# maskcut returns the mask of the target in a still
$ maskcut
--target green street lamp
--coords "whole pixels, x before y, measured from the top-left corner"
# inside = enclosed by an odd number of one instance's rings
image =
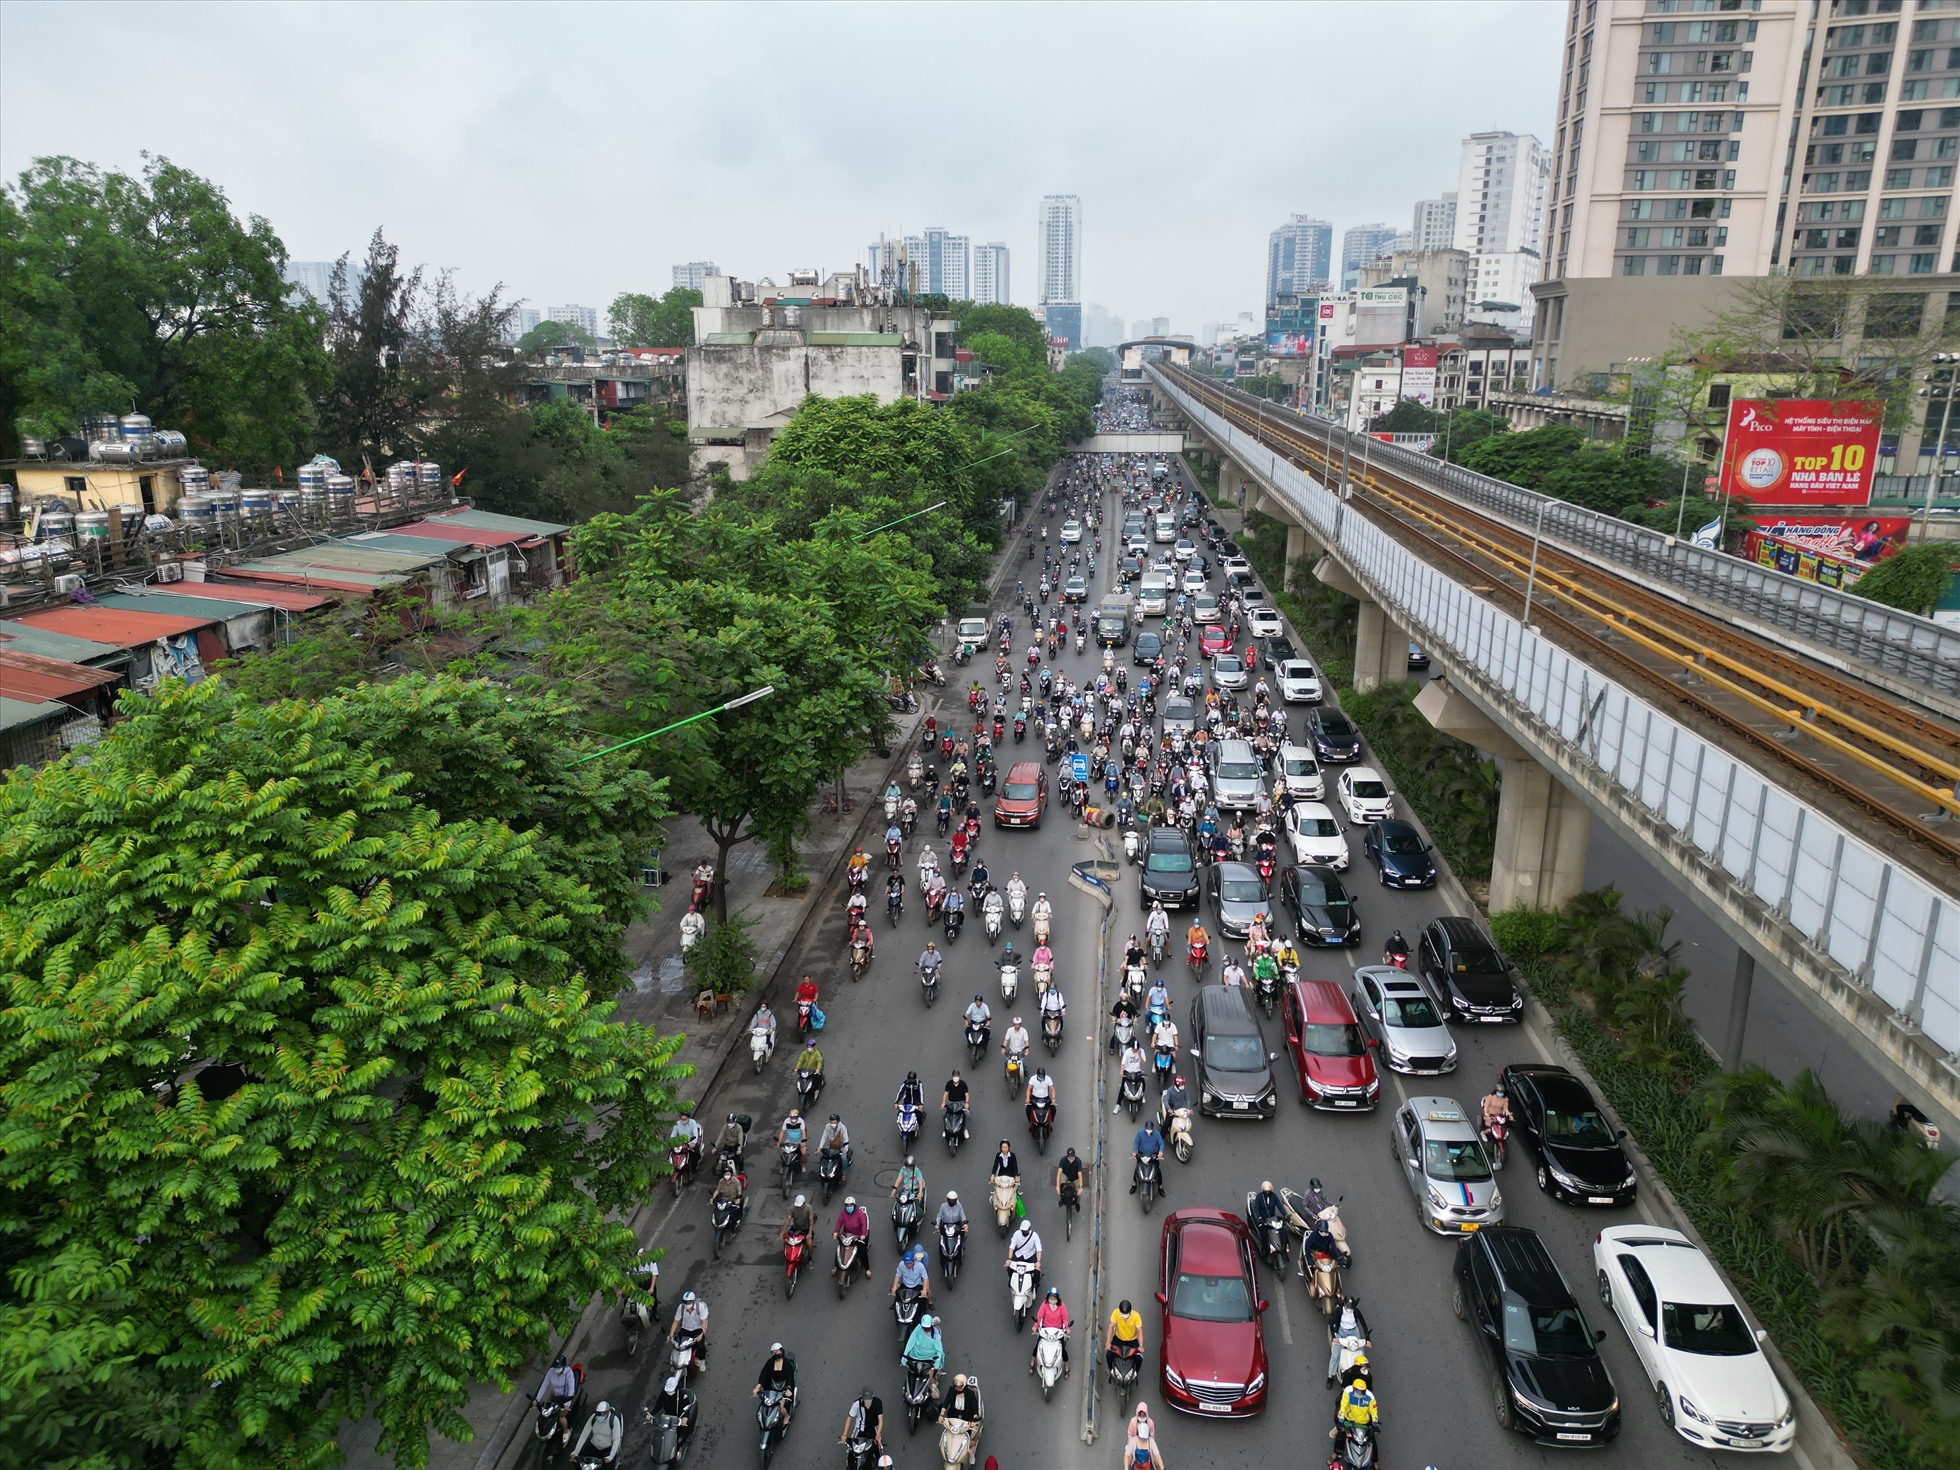
[[[774,685],[765,685],[758,689],[738,696],[722,704],[611,746],[573,759],[571,765],[580,765],[605,755],[637,745],[684,726],[757,701],[775,693]]]

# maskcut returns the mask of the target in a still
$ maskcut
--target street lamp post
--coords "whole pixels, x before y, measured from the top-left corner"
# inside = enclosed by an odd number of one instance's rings
[[[773,685],[764,685],[756,690],[740,695],[717,706],[608,747],[573,759],[570,765],[580,765],[604,756],[642,743],[681,727],[760,700],[776,692]]]
[[[1543,523],[1551,500],[1549,496],[1541,497],[1534,533],[1532,549],[1528,573],[1527,587],[1523,607],[1522,622],[1528,631],[1530,625],[1530,614],[1535,588],[1535,575],[1539,557]]]
[[[1960,353],[1942,353],[1935,354],[1934,360],[1944,372],[1945,387],[1938,439],[1934,448],[1935,460],[1932,474],[1928,478],[1926,497],[1922,513],[1920,535],[1922,541],[1929,539],[1931,512],[1936,490],[1945,476],[1946,446],[1947,432],[1957,384],[1960,384],[1960,373],[1955,370],[1960,364]]]

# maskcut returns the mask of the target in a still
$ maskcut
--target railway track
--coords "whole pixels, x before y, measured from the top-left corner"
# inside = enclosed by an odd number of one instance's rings
[[[1522,613],[1530,582],[1531,620],[1557,643],[1621,674],[1708,731],[1732,737],[1812,794],[1848,805],[1905,839],[1949,881],[1960,856],[1960,730],[1895,702],[1838,672],[1679,603],[1550,543],[1540,541],[1534,557],[1532,534],[1471,508],[1388,467],[1352,460],[1345,465],[1355,490],[1349,505],[1433,563],[1446,566],[1511,611]],[[1180,387],[1317,478],[1338,481],[1342,456],[1303,427],[1265,414],[1213,385],[1180,372]]]

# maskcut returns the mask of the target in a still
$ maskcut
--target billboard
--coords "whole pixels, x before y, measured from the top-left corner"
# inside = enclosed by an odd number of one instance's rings
[[[1756,531],[1744,533],[1741,554],[1745,559],[1793,577],[1837,589],[1849,589],[1869,568],[1865,564],[1847,561],[1818,551],[1802,544],[1790,542]]]
[[[1360,288],[1352,293],[1351,336],[1353,345],[1359,347],[1400,345],[1408,336],[1407,322],[1408,292],[1406,287]]]
[[[1302,357],[1312,354],[1312,332],[1269,331],[1266,335],[1265,354],[1270,357]]]
[[[1877,453],[1881,406],[1875,402],[1798,399],[1774,400],[1731,400],[1724,456],[1723,489],[1726,494],[1768,504],[1862,505],[1868,503]]]
[[[1898,516],[1882,517],[1781,516],[1759,515],[1754,517],[1760,535],[1844,562],[1870,565],[1887,558],[1905,544],[1911,524],[1910,518]]]
[[[1402,352],[1401,397],[1429,406],[1434,405],[1439,355],[1438,349],[1431,347],[1405,347]]]

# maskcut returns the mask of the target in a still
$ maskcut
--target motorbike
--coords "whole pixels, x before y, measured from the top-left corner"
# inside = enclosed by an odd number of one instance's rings
[[[990,1031],[987,1026],[968,1020],[965,1029],[965,1040],[969,1054],[969,1066],[978,1066],[990,1041]]]
[[[797,1031],[799,1040],[807,1042],[814,1028],[814,1015],[816,1007],[813,1001],[799,999],[796,1003],[797,1013]]]
[[[903,906],[903,888],[898,888],[888,891],[888,919],[891,927],[896,927],[902,914]]]
[[[1048,943],[1051,934],[1052,924],[1052,912],[1035,914],[1033,934],[1037,946]]]
[[[939,967],[928,968],[921,966],[919,971],[925,1002],[928,1008],[934,1005],[938,997],[939,987]]]
[[[787,1141],[779,1145],[779,1165],[780,1187],[782,1194],[787,1197],[793,1184],[801,1174],[803,1153],[801,1143]]]
[[[919,1321],[923,1308],[923,1288],[911,1286],[900,1286],[894,1299],[893,1308],[899,1343],[903,1345]]]
[[[939,1252],[943,1279],[949,1287],[957,1278],[963,1253],[964,1233],[957,1225],[943,1224],[939,1228]]]
[[[1329,1461],[1328,1470],[1378,1470],[1377,1427],[1367,1424],[1344,1424],[1337,1426],[1338,1441],[1336,1451]]]
[[[1037,1304],[1037,1292],[1035,1284],[1036,1267],[1033,1262],[1012,1261],[1008,1264],[1010,1299],[1010,1309],[1014,1316],[1017,1331],[1025,1328],[1027,1320]]]
[[[1052,1135],[1056,1112],[1056,1106],[1052,1099],[1030,1102],[1028,1109],[1029,1130],[1036,1143],[1038,1153],[1045,1154],[1046,1145]]]
[[[955,1101],[947,1104],[943,1111],[942,1124],[943,1137],[949,1152],[956,1154],[967,1134],[967,1104]]]
[[[622,1309],[621,1322],[625,1335],[627,1357],[634,1357],[642,1335],[654,1326],[652,1307],[645,1301],[635,1299],[626,1301]]]
[[[1255,988],[1257,1000],[1268,1017],[1274,1016],[1278,1004],[1280,992],[1280,978],[1275,968],[1274,973],[1261,973],[1255,977]]]
[[[1010,922],[1017,930],[1021,928],[1026,911],[1027,902],[1024,889],[1017,889],[1010,887],[1007,893],[1007,909]]]
[[[1482,1135],[1493,1170],[1502,1170],[1507,1156],[1509,1124],[1508,1118],[1500,1116],[1489,1121],[1482,1130]]]
[[[1172,1148],[1180,1162],[1188,1164],[1195,1147],[1191,1111],[1188,1107],[1173,1110],[1165,1121],[1164,1137],[1166,1141]]]
[[[750,1031],[752,1059],[756,1073],[760,1073],[773,1054],[774,1044],[774,1036],[772,1031],[761,1028],[755,1028]]]
[[[1134,1399],[1143,1357],[1140,1344],[1118,1344],[1113,1347],[1114,1359],[1107,1369],[1107,1381],[1117,1401],[1126,1404]]]
[[[768,1389],[761,1392],[756,1414],[760,1437],[761,1470],[767,1470],[789,1426],[789,1406],[787,1396],[782,1390]]]
[[[1340,1215],[1338,1198],[1331,1200],[1322,1192],[1311,1189],[1304,1195],[1283,1186],[1279,1192],[1288,1212],[1289,1223],[1294,1232],[1304,1237],[1314,1220],[1324,1223],[1333,1238],[1341,1265],[1344,1270],[1352,1264],[1352,1253],[1345,1224]]]
[[[999,941],[1003,930],[1003,916],[1004,908],[997,895],[990,894],[982,909],[984,930],[990,946]]]
[[[904,1375],[903,1397],[909,1433],[915,1433],[919,1424],[934,1407],[931,1363],[908,1358],[903,1361]]]
[[[1017,713],[1013,722],[1013,739],[1015,743],[1024,743],[1026,736],[1027,723],[1025,716]]]
[[[1119,1052],[1126,1049],[1134,1038],[1135,1031],[1134,1022],[1130,1017],[1125,1016],[1116,1019],[1113,1025],[1114,1049]]]
[[[870,1437],[848,1438],[845,1444],[847,1453],[844,1470],[874,1470],[876,1444]]]
[[[711,1220],[714,1237],[713,1254],[717,1260],[727,1239],[741,1225],[745,1207],[741,1200],[722,1197],[714,1200],[711,1215]]]
[[[901,1153],[910,1153],[915,1146],[920,1129],[921,1108],[918,1104],[908,1101],[899,1105],[897,1116],[897,1123],[901,1136]]]
[[[1068,1334],[1064,1328],[1044,1326],[1038,1330],[1035,1354],[1035,1366],[1045,1401],[1050,1397],[1063,1372],[1062,1341]]]
[[[692,1435],[692,1424],[683,1422],[679,1415],[664,1412],[656,1413],[651,1406],[642,1406],[642,1423],[652,1431],[649,1452],[651,1463],[659,1470],[668,1470],[681,1462]]]
[[[915,1193],[905,1192],[894,1198],[892,1209],[892,1219],[897,1252],[902,1253],[915,1239],[923,1211],[922,1202]]]
[[[920,755],[916,752],[909,757],[907,765],[907,777],[909,788],[915,791],[920,787],[923,778],[924,768],[923,761]]]
[[[929,927],[938,922],[942,911],[946,889],[925,888],[925,921]]]
[[[998,966],[1003,1000],[1012,1001],[1016,995],[1018,987],[1019,964],[1011,962],[1004,962]]]
[[[886,845],[888,864],[888,870],[896,871],[902,866],[902,844],[900,840],[894,839],[888,839]],[[896,802],[889,803],[894,809],[888,821],[896,820]]]
[[[1174,1072],[1176,1059],[1174,1050],[1160,1047],[1154,1051],[1153,1058],[1156,1082],[1161,1093],[1169,1084],[1170,1079]]]
[[[834,1148],[820,1149],[819,1162],[819,1181],[821,1185],[823,1202],[827,1205],[835,1191],[843,1186],[845,1170],[845,1158],[842,1150]]]
[[[942,1431],[938,1450],[943,1470],[966,1470],[975,1460],[981,1429],[978,1422],[961,1419],[948,1419]]]
[[[868,969],[871,958],[871,946],[867,935],[861,934],[851,947],[849,965],[851,977],[854,983],[860,979]]]
[[[943,924],[945,937],[949,944],[957,939],[965,918],[964,908],[950,908],[945,910]]]
[[[1007,1089],[1011,1097],[1019,1096],[1025,1087],[1025,1059],[1020,1053],[1008,1053],[1004,1060],[1004,1074]]]
[[[968,853],[966,847],[962,844],[953,846],[950,856],[951,871],[956,878],[965,873],[968,862]]]
[[[1044,1012],[1042,1016],[1042,1029],[1043,1041],[1051,1055],[1058,1053],[1062,1042],[1064,1021],[1062,1014],[1058,1012]]]
[[[1262,1264],[1276,1273],[1283,1273],[1291,1260],[1293,1242],[1284,1215],[1262,1220],[1253,1220],[1252,1207],[1257,1192],[1249,1190],[1246,1195],[1246,1219],[1250,1227],[1255,1247]]]
[[[1194,978],[1201,982],[1208,965],[1208,946],[1203,943],[1195,943],[1189,946],[1188,959]]]
[[[837,1292],[840,1300],[846,1296],[854,1276],[860,1274],[868,1274],[868,1269],[864,1264],[862,1243],[857,1236],[846,1235],[838,1238],[835,1253],[835,1273],[837,1281]]]
[[[1409,953],[1406,940],[1399,944],[1391,943],[1384,951],[1381,962],[1383,964],[1406,970]],[[1400,937],[1398,932],[1396,939]]]
[[[534,1436],[540,1447],[540,1456],[544,1455],[546,1443],[553,1435],[558,1423],[560,1406],[557,1400],[536,1406],[534,1413]],[[587,1415],[587,1393],[583,1363],[574,1363],[573,1368],[577,1386],[571,1405],[570,1422],[575,1426],[579,1426]]]
[[[1164,933],[1153,931],[1149,937],[1149,945],[1152,968],[1160,969],[1165,961],[1167,946],[1167,941]]]
[[[1000,1236],[1005,1238],[1015,1215],[1019,1194],[1019,1181],[1012,1176],[999,1174],[993,1178],[991,1186],[991,1206],[996,1216],[997,1229]]]
[[[786,1296],[793,1298],[803,1269],[807,1263],[809,1251],[809,1238],[806,1232],[794,1231],[786,1235],[784,1241],[785,1280]]]
[[[1338,1310],[1343,1299],[1341,1273],[1338,1258],[1319,1250],[1310,1253],[1310,1259],[1304,1263],[1309,1293],[1324,1315],[1330,1316]]]
[[[1145,1155],[1137,1159],[1134,1172],[1138,1196],[1144,1213],[1150,1213],[1161,1190],[1161,1158],[1157,1155]]]
[[[693,1182],[698,1173],[700,1161],[700,1149],[698,1145],[686,1140],[677,1140],[670,1145],[670,1173],[677,1196]]]
[[[899,820],[901,830],[905,837],[910,837],[915,832],[918,816],[917,806],[915,802],[909,801],[901,808]]]
[[[1145,1092],[1145,1084],[1142,1072],[1124,1072],[1122,1076],[1119,1090],[1121,1103],[1129,1109],[1132,1119],[1136,1118],[1143,1104]]]
[[[1124,991],[1136,1003],[1141,1004],[1148,987],[1148,971],[1140,964],[1126,966],[1123,983]]]
[[[1140,863],[1142,851],[1141,837],[1135,826],[1126,827],[1123,836],[1123,841],[1126,860],[1133,865]]]
[[[815,1108],[824,1084],[823,1072],[813,1069],[799,1069],[797,1075],[797,1086],[800,1108],[807,1113]]]
[[[698,870],[692,882],[690,904],[697,911],[704,912],[713,895],[716,881],[713,869],[709,868],[705,873]]]

